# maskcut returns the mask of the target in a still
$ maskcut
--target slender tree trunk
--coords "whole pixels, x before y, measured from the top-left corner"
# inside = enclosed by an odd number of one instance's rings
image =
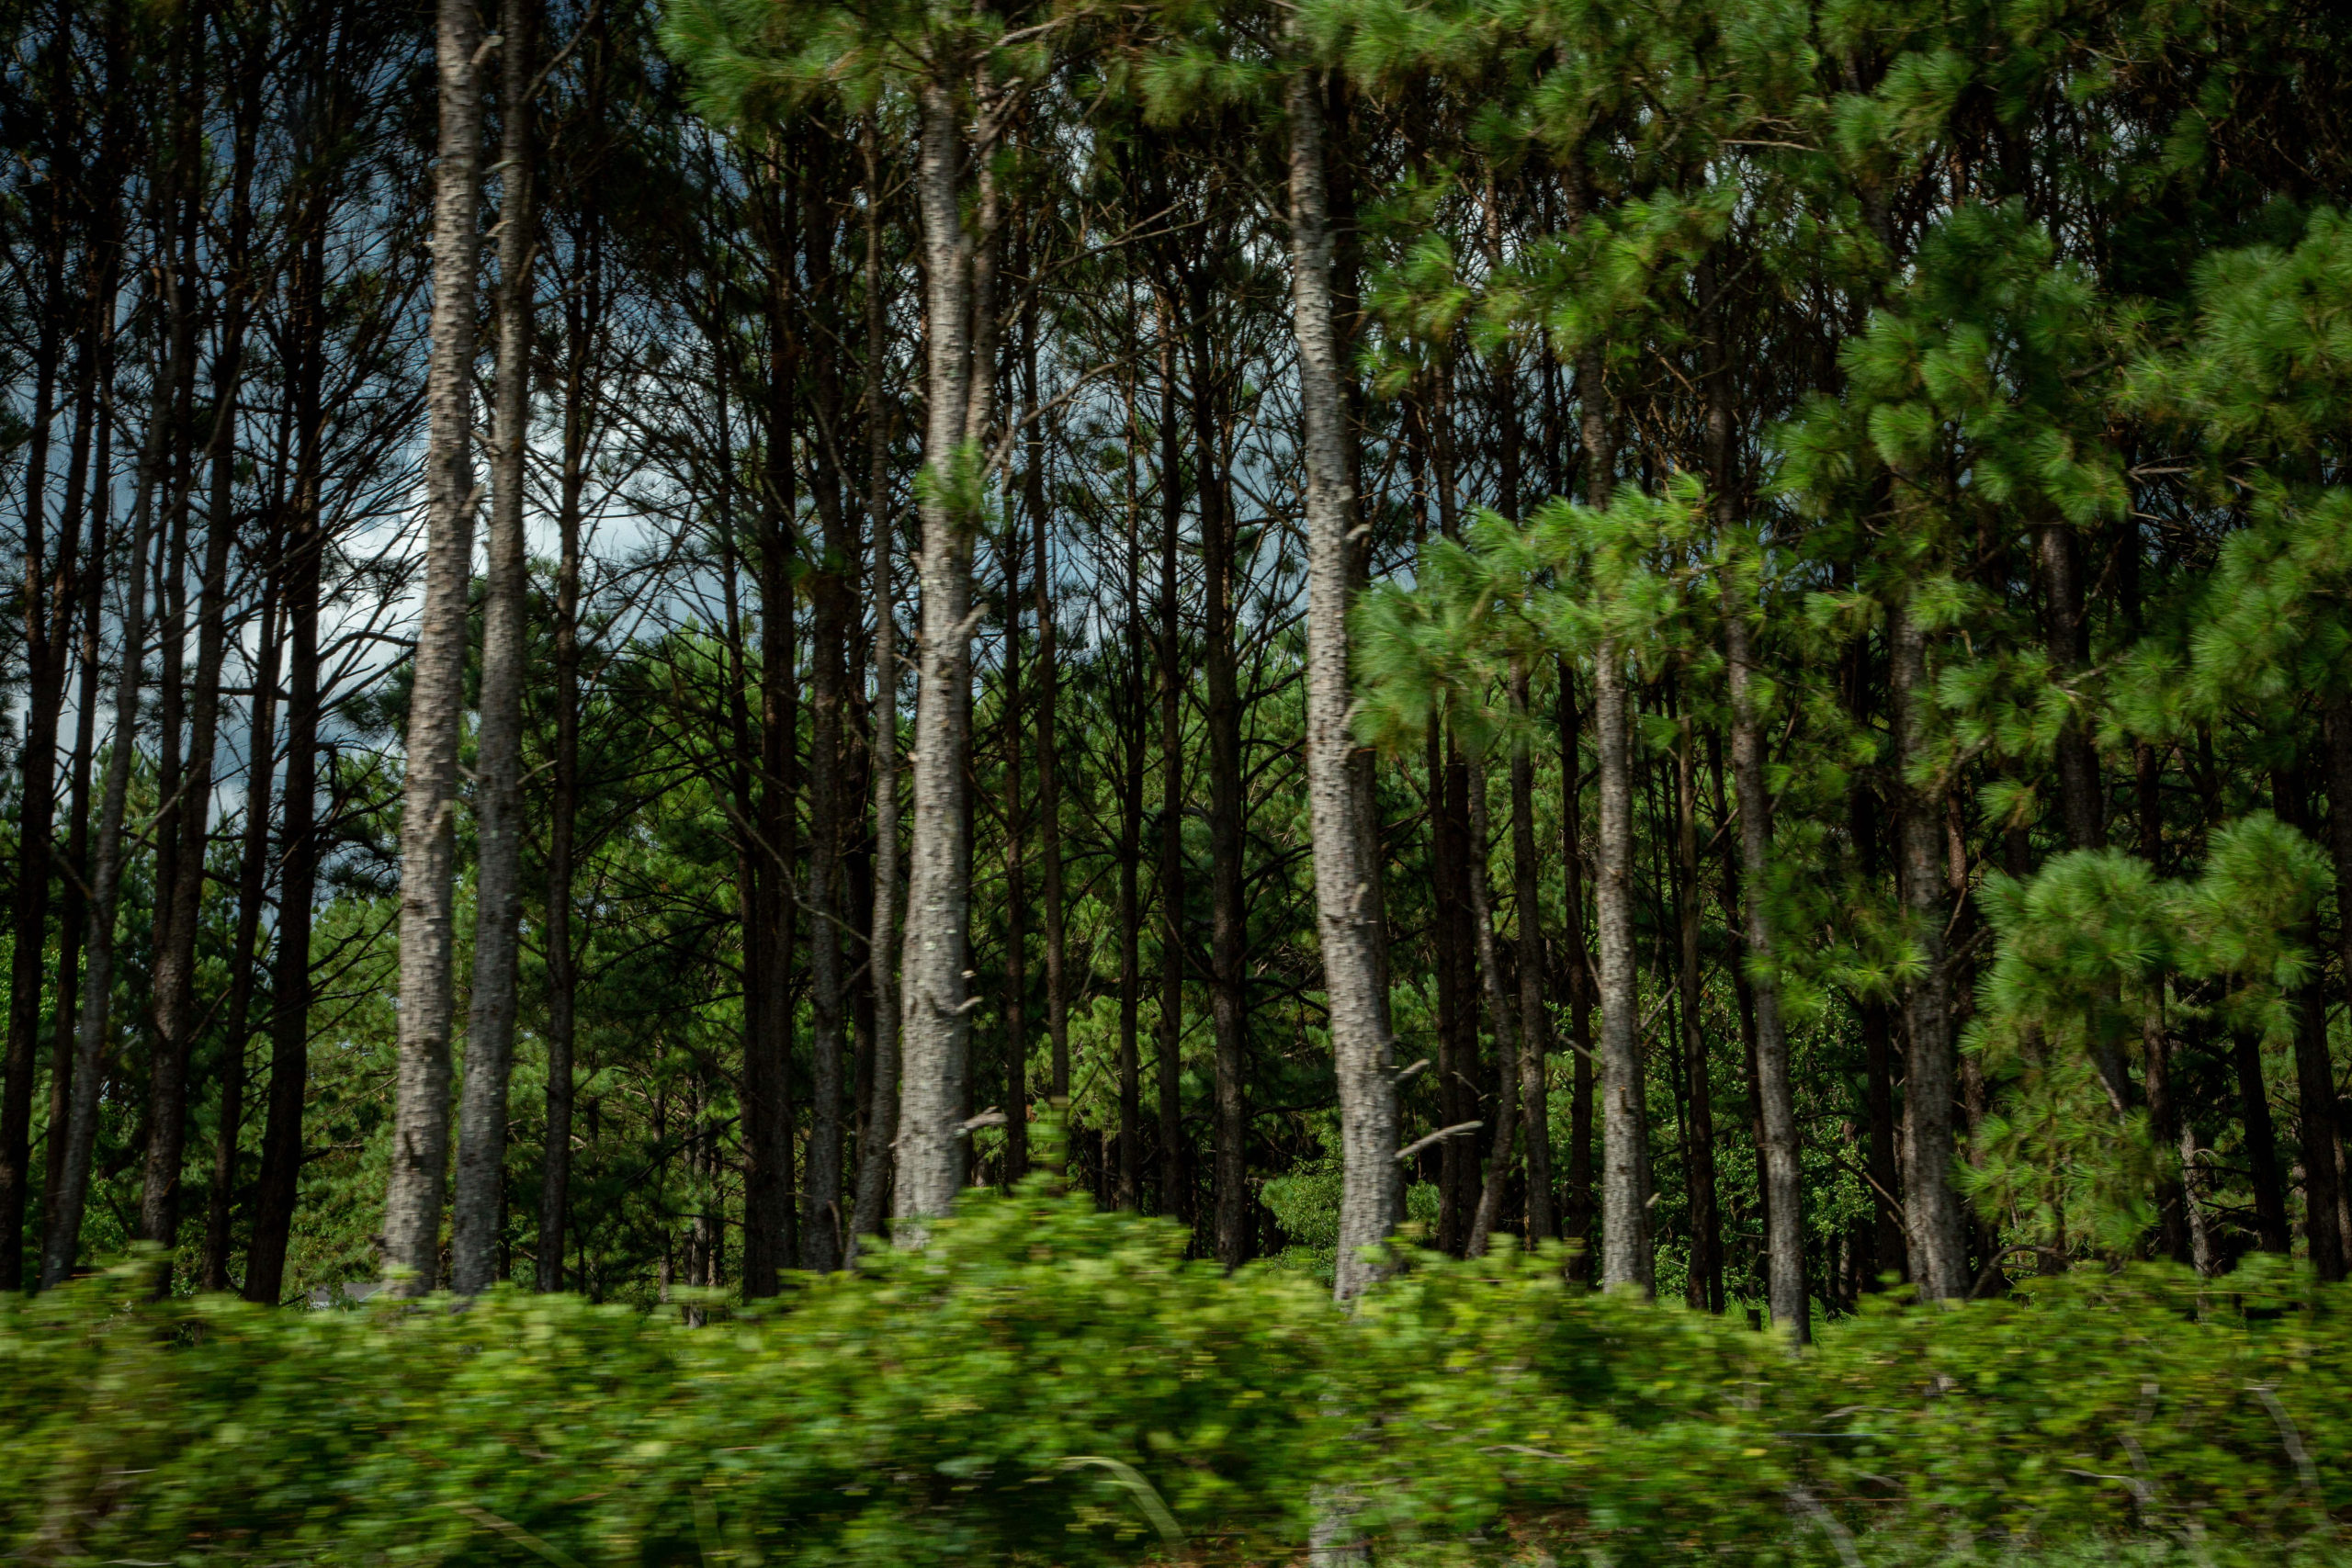
[[[318,621],[324,536],[321,502],[323,440],[325,194],[315,194],[302,222],[303,250],[292,282],[295,350],[288,371],[294,402],[297,462],[284,566],[288,664],[285,773],[279,837],[279,898],[272,987],[271,1055],[265,1127],[243,1294],[248,1301],[276,1306],[284,1295],[284,1271],[305,1155],[303,1134],[311,983],[310,953],[316,867],[317,732],[320,704]]]
[[[1956,1077],[1943,932],[1947,918],[1940,852],[1940,790],[1930,794],[1905,784],[1900,822],[1900,884],[1921,966],[1905,1001],[1908,1030],[1903,1169],[1910,1267],[1924,1299],[1953,1299],[1966,1294],[1965,1223],[1951,1179],[1956,1152],[1953,1122]],[[1889,612],[1899,772],[1905,774],[1928,746],[1928,691],[1924,632],[1906,604]]]
[[[1047,1023],[1051,1054],[1050,1093],[1057,1108],[1066,1112],[1070,1093],[1065,886],[1060,827],[1060,762],[1057,723],[1058,673],[1057,609],[1048,556],[1049,513],[1046,472],[1046,443],[1042,422],[1033,418],[1028,426],[1023,496],[1032,528],[1032,589],[1037,623],[1038,690],[1036,698],[1037,805],[1045,903],[1045,947]],[[1023,334],[1023,398],[1033,410],[1037,406],[1036,335],[1034,325]],[[1062,1162],[1067,1165],[1068,1134],[1064,1132]]]
[[[1374,918],[1376,865],[1367,856],[1352,778],[1347,616],[1354,506],[1351,437],[1346,420],[1334,320],[1322,109],[1315,73],[1300,69],[1289,85],[1289,183],[1294,328],[1298,349],[1308,543],[1306,752],[1319,937],[1338,1080],[1343,1168],[1335,1293],[1343,1301],[1360,1292],[1377,1274],[1371,1249],[1385,1245],[1401,1215],[1402,1190],[1396,1159],[1398,1117]]]
[[[440,1224],[448,1142],[457,759],[463,708],[468,596],[476,493],[470,454],[481,146],[481,28],[469,0],[438,0],[439,142],[435,178],[432,353],[428,378],[428,537],[424,605],[415,652],[403,795],[400,928],[399,1064],[382,1261],[397,1295],[427,1294],[438,1282]]]
[[[2260,1250],[2283,1256],[2290,1251],[2290,1235],[2284,1196],[2284,1183],[2278,1162],[2274,1120],[2263,1071],[2260,1035],[2242,1029],[2233,1035],[2233,1050],[2250,1181],[2255,1200]]]
[[[1524,1119],[1527,1181],[1526,1238],[1531,1246],[1555,1238],[1550,1113],[1547,1092],[1550,1021],[1546,1006],[1545,951],[1541,918],[1540,870],[1535,847],[1532,750],[1524,730],[1530,719],[1529,676],[1523,664],[1511,674],[1511,701],[1521,728],[1513,739],[1510,765],[1514,898],[1517,907],[1521,1112]]]
[[[524,509],[535,302],[531,276],[537,238],[530,169],[534,156],[529,103],[536,15],[533,0],[503,0],[501,111],[502,124],[493,452],[475,792],[478,840],[475,938],[452,1215],[452,1289],[460,1295],[479,1294],[498,1279],[516,997],[521,887],[521,733],[528,578]]]
[[[848,1075],[846,986],[842,959],[842,851],[847,814],[843,809],[843,715],[848,680],[849,604],[842,574],[854,553],[834,443],[829,439],[815,443],[813,495],[822,533],[820,558],[808,579],[814,612],[809,766],[809,837],[806,891],[812,1010],[810,1125],[807,1151],[801,1260],[811,1271],[831,1272],[844,1263],[849,1216],[844,1211],[845,1116]],[[818,184],[803,239],[812,295],[819,310],[830,310],[838,296],[828,182]],[[840,365],[831,355],[820,355],[812,369],[820,423],[831,431],[843,428]],[[820,165],[830,181],[831,164]]]
[[[1140,1075],[1138,1025],[1141,988],[1139,936],[1141,920],[1139,876],[1146,739],[1143,701],[1144,635],[1139,599],[1140,558],[1137,469],[1134,456],[1137,434],[1131,374],[1127,389],[1128,457],[1126,496],[1127,508],[1125,571],[1126,655],[1124,698],[1118,716],[1123,767],[1119,797],[1119,841],[1120,1010],[1116,1204],[1124,1212],[1138,1208],[1140,1193]]]
[[[852,1261],[863,1237],[879,1235],[890,1203],[900,1106],[899,996],[895,940],[899,860],[898,668],[894,560],[896,528],[889,491],[889,408],[887,396],[888,326],[878,207],[882,193],[876,123],[870,115],[863,129],[866,352],[865,423],[868,444],[867,525],[871,537],[868,566],[874,622],[870,749],[875,823],[872,909],[868,945],[874,1000],[874,1064],[866,1142],[862,1146],[849,1247]]]
[[[549,984],[544,1143],[535,1270],[535,1288],[548,1294],[562,1290],[564,1238],[568,1223],[573,1118],[578,961],[573,927],[577,820],[581,788],[580,732],[582,696],[580,635],[582,508],[592,419],[591,364],[603,332],[605,302],[601,223],[593,206],[585,215],[579,241],[581,285],[565,298],[566,347],[561,462],[557,513],[559,550],[553,609],[556,728],[549,810],[548,920],[545,941]],[[740,703],[740,683],[731,694]]]
[[[1701,897],[1696,816],[1695,741],[1688,706],[1681,715],[1675,761],[1680,1026],[1690,1117],[1690,1200],[1692,1257],[1691,1303],[1718,1314],[1724,1308],[1724,1266],[1710,1055],[1707,1036],[1701,1025]]]
[[[1467,877],[1481,991],[1496,1043],[1497,1072],[1493,1134],[1477,1204],[1464,1246],[1467,1257],[1484,1257],[1490,1235],[1498,1222],[1510,1169],[1520,1102],[1520,1049],[1511,1000],[1504,990],[1493,919],[1493,903],[1488,868],[1490,829],[1484,760],[1472,761],[1468,768],[1468,811],[1471,824]]]
[[[1179,443],[1173,309],[1163,296],[1160,318],[1160,531],[1158,657],[1161,778],[1159,893],[1161,919],[1160,1010],[1157,1069],[1160,1213],[1193,1220],[1192,1179],[1182,1135],[1181,1091],[1184,952],[1183,749],[1181,705],[1183,682],[1180,628],[1178,557],[1183,500],[1183,479]]]
[[[1760,1156],[1765,1171],[1769,1300],[1774,1325],[1796,1346],[1810,1342],[1811,1329],[1804,1264],[1802,1165],[1786,1032],[1780,1008],[1777,940],[1770,918],[1769,888],[1772,804],[1766,784],[1766,738],[1755,689],[1756,665],[1744,588],[1736,603],[1726,603],[1724,625],[1732,713],[1733,775],[1738,802],[1741,884],[1745,897],[1744,934],[1754,1018],[1755,1047],[1754,1078],[1762,1129]]]
[[[1655,1266],[1649,1208],[1650,1174],[1645,1073],[1638,1022],[1638,988],[1634,932],[1631,728],[1622,653],[1613,641],[1604,640],[1595,653],[1595,718],[1599,737],[1600,811],[1597,893],[1600,981],[1603,1158],[1601,1284],[1607,1288],[1632,1288],[1645,1296],[1655,1292]]]
[[[1206,278],[1198,266],[1191,274],[1193,413],[1205,595],[1204,668],[1210,800],[1212,1022],[1215,1037],[1215,1245],[1217,1260],[1230,1271],[1250,1257],[1253,1234],[1248,1172],[1246,1089],[1248,996],[1244,810],[1237,654],[1238,542],[1223,458],[1223,408],[1211,355]]]
[[[62,232],[44,237],[39,265],[44,286],[34,307],[41,315],[34,353],[34,406],[26,461],[21,583],[25,662],[33,681],[20,759],[21,776],[7,1034],[0,1071],[0,1292],[23,1288],[24,1235],[31,1183],[31,1114],[46,950],[56,730],[62,689],[48,685],[50,622],[45,563],[49,505],[48,462],[62,333]],[[36,184],[35,205],[44,209],[57,198],[53,175]],[[54,217],[42,225],[56,230]]]
[[[974,526],[967,492],[982,481],[986,467],[977,443],[990,423],[985,382],[994,370],[974,245],[960,214],[966,157],[960,106],[946,85],[933,78],[919,91],[921,130],[916,185],[922,219],[927,298],[925,468],[931,479],[922,492],[922,602],[908,902],[901,976],[903,1053],[896,1204],[900,1246],[921,1246],[923,1220],[945,1214],[963,1183],[967,1149],[960,1121],[968,1068],[969,1032],[966,974],[969,909],[964,811],[969,735],[971,553]]]
[[[214,1168],[209,1201],[202,1289],[224,1292],[235,1289],[230,1271],[239,1146],[247,1075],[245,1058],[251,1032],[251,1002],[263,961],[255,951],[269,860],[270,804],[276,762],[277,723],[276,702],[282,647],[278,608],[280,564],[273,559],[262,605],[259,657],[254,667],[246,750],[245,819],[241,851],[237,913],[221,1073],[221,1090]]]
[[[1018,524],[1009,525],[1003,549],[1004,599],[1002,717],[1005,751],[1003,769],[1007,932],[1004,957],[1004,1113],[1006,1117],[1006,1181],[1017,1182],[1028,1168],[1026,900],[1025,836],[1027,829],[1023,783],[1020,575],[1026,540]],[[1034,416],[1034,407],[1024,407],[1024,413]]]
[[[78,1255],[111,1027],[111,1010],[116,917],[124,857],[124,829],[141,705],[149,553],[153,546],[155,493],[162,477],[171,412],[173,377],[166,366],[157,367],[152,406],[136,485],[131,544],[119,616],[122,638],[115,701],[115,739],[108,759],[92,859],[81,1011],[76,1032],[73,1093],[56,1201],[50,1210],[40,1277],[43,1289],[54,1287],[71,1274]]]
[[[141,1199],[140,1235],[170,1247],[176,1236],[189,1103],[188,1073],[198,1016],[194,993],[196,944],[204,884],[227,627],[228,570],[236,535],[232,505],[243,339],[251,304],[248,256],[261,77],[257,60],[236,64],[224,307],[213,378],[213,407],[205,457],[211,482],[198,609],[198,655],[185,762],[158,832],[178,834],[175,875],[159,878],[158,894],[169,906],[159,919],[153,976],[155,1045],[147,1156]]]
[[[96,715],[99,706],[103,593],[108,565],[113,477],[114,404],[112,396],[113,326],[117,285],[110,269],[94,304],[94,319],[103,308],[104,322],[96,321],[98,374],[106,389],[98,397],[96,454],[90,492],[93,503],[87,563],[78,577],[79,602],[77,725],[70,772],[68,863],[72,872],[62,906],[57,993],[53,1010],[52,1076],[44,1213],[54,1213],[66,1156],[75,1069],[80,965],[88,916],[86,891],[92,873],[89,840]]]
[[[1572,1066],[1570,1147],[1567,1186],[1570,1277],[1589,1280],[1592,1276],[1591,1241],[1596,1208],[1593,1182],[1593,1099],[1595,1076],[1591,1009],[1594,987],[1591,959],[1585,931],[1583,878],[1581,738],[1574,668],[1565,657],[1559,660],[1557,711],[1561,756],[1561,799],[1563,902],[1562,941],[1570,1011]]]

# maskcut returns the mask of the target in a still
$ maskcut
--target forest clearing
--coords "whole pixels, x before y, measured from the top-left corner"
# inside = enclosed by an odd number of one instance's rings
[[[0,1253],[0,1555],[29,1561],[1179,1561],[2319,1562],[2352,1498],[2352,1170],[2345,1155],[2352,983],[2352,17],[2317,0],[52,0],[7,11],[0,492],[6,547]]]

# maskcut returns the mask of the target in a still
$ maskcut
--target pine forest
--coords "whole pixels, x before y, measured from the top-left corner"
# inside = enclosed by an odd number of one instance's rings
[[[1962,1562],[1954,1540],[2057,1551],[2062,1519],[2148,1563],[2324,1560],[2352,1504],[2352,13],[2303,0],[13,0],[0,99],[0,514],[6,1015],[0,1128],[0,1382],[53,1391],[0,1423],[34,1482],[0,1513],[0,1556],[28,1561],[1686,1561]],[[309,1378],[372,1454],[291,1501],[328,1447],[237,1459]],[[440,1386],[487,1413],[472,1481],[434,1458]],[[2013,1411],[1993,1369],[2034,1343],[2065,1417]],[[554,1464],[575,1422],[623,1428],[593,1483]],[[703,1456],[655,1501],[644,1434]],[[1661,1491],[1618,1501],[1598,1472],[1656,1461]],[[871,1404],[933,1356],[933,1404]],[[135,1419],[98,1381],[181,1390]],[[336,1371],[365,1337],[411,1374]],[[975,1459],[956,1431],[1042,1422]]]

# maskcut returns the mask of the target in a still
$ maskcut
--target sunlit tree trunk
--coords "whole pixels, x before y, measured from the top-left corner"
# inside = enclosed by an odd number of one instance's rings
[[[452,1289],[463,1295],[478,1294],[497,1280],[514,1040],[521,895],[521,736],[528,576],[524,513],[535,303],[530,272],[537,243],[532,185],[533,142],[529,103],[535,19],[533,0],[504,0],[502,19],[501,151],[492,484],[475,787],[478,851],[475,932],[452,1219]]]
[[[428,375],[428,542],[406,745],[401,843],[398,1069],[382,1258],[395,1294],[428,1293],[439,1280],[440,1224],[448,1140],[457,759],[463,711],[468,597],[476,493],[470,453],[481,144],[480,17],[469,0],[439,0],[437,14],[439,138],[434,184],[432,348]]]
[[[1375,1276],[1373,1250],[1386,1244],[1401,1215],[1397,1108],[1372,903],[1377,867],[1368,862],[1352,780],[1347,617],[1354,505],[1353,473],[1333,318],[1323,121],[1316,75],[1301,69],[1290,82],[1288,167],[1293,319],[1298,355],[1307,536],[1306,757],[1319,938],[1338,1081],[1343,1168],[1335,1292],[1342,1301],[1360,1292]]]

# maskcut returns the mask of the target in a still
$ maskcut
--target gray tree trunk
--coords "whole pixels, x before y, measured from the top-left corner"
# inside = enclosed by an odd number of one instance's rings
[[[1755,665],[1744,599],[1725,594],[1724,636],[1731,700],[1733,770],[1740,822],[1741,886],[1745,896],[1744,931],[1755,1018],[1755,1077],[1761,1112],[1768,1221],[1769,1297],[1773,1324],[1796,1345],[1810,1341],[1809,1305],[1804,1274],[1802,1171],[1785,1028],[1779,1006],[1776,938],[1770,921],[1767,892],[1772,807],[1765,779],[1765,739],[1754,691]]]
[[[895,523],[889,491],[889,409],[886,398],[888,325],[878,210],[881,191],[877,127],[870,116],[863,129],[867,356],[865,412],[868,446],[869,591],[874,618],[870,750],[876,838],[868,951],[874,1002],[872,1098],[859,1164],[847,1251],[852,1263],[863,1238],[879,1234],[890,1205],[900,1100],[899,999],[895,934],[899,852],[898,682],[894,565]]]
[[[1631,737],[1623,655],[1612,641],[1603,641],[1595,652],[1595,716],[1600,755],[1599,860],[1596,892],[1600,998],[1603,1142],[1601,1284],[1606,1288],[1632,1288],[1647,1296],[1655,1292],[1655,1262],[1649,1209],[1650,1170],[1644,1066],[1639,1037],[1637,978],[1634,945]]]
[[[1905,784],[1900,822],[1900,889],[1923,964],[1904,1002],[1908,1028],[1903,1156],[1906,1235],[1913,1278],[1925,1300],[1959,1298],[1967,1292],[1964,1220],[1951,1178],[1956,1150],[1953,1119],[1956,1071],[1943,931],[1948,915],[1940,861],[1940,798]],[[1927,676],[1925,636],[1906,606],[1897,605],[1889,614],[1899,773],[1904,775],[1929,744],[1928,705],[1933,700]]]
[[[498,340],[492,395],[494,429],[475,803],[479,843],[474,948],[452,1218],[452,1289],[462,1296],[479,1293],[497,1280],[514,1032],[521,889],[521,736],[528,571],[524,520],[534,307],[530,273],[535,249],[530,94],[534,0],[503,0],[501,104],[503,130],[496,311]]]
[[[1331,295],[1331,254],[1322,114],[1316,73],[1301,69],[1289,83],[1288,176],[1294,328],[1298,351],[1308,547],[1306,752],[1319,937],[1338,1081],[1343,1168],[1335,1293],[1343,1302],[1364,1290],[1379,1271],[1374,1251],[1388,1243],[1402,1213],[1393,1053],[1380,983],[1373,881],[1354,795],[1347,617],[1355,497]]]
[[[469,584],[476,495],[470,453],[481,183],[481,28],[470,0],[437,0],[439,132],[435,170],[426,474],[428,529],[424,600],[414,656],[402,812],[397,1081],[381,1257],[388,1281],[399,1296],[428,1294],[438,1282],[440,1224],[448,1148],[457,759],[462,722]]]
[[[920,1222],[946,1214],[964,1179],[967,1147],[960,1122],[968,1067],[969,1032],[966,964],[969,908],[965,835],[966,764],[969,750],[970,597],[975,500],[967,491],[983,479],[973,416],[987,399],[976,382],[993,373],[992,355],[985,355],[973,241],[965,231],[961,210],[965,159],[962,110],[950,88],[934,78],[919,89],[921,131],[917,179],[927,288],[926,395],[920,571],[922,593],[908,902],[901,965],[902,1066],[896,1196],[899,1246],[920,1246],[927,1231]]]

